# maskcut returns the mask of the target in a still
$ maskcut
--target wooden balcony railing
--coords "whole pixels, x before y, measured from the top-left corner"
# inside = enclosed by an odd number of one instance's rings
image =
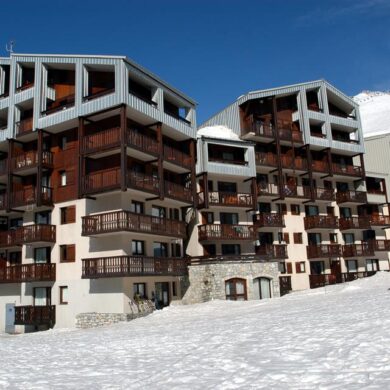
[[[312,195],[312,199],[317,200],[329,201],[334,201],[336,198],[334,189],[330,189],[314,187],[312,192],[309,193]],[[307,191],[311,191],[310,187],[305,187],[306,192]]]
[[[278,196],[279,194],[279,186],[278,186],[275,184],[271,184],[263,182],[259,182],[261,183],[257,183],[257,192],[259,196],[263,195],[270,196],[274,196],[272,195]]]
[[[343,283],[355,280],[361,278],[373,276],[377,271],[366,271],[364,272],[355,272],[349,273],[331,274],[309,275],[310,288],[315,288],[322,287],[335,284]]]
[[[192,161],[190,155],[168,145],[163,145],[163,156],[166,161],[174,163],[188,169],[191,169],[191,165]]]
[[[282,245],[266,244],[259,246],[256,250],[256,254],[260,256],[264,256],[266,258],[270,260],[275,259],[287,259],[288,257],[287,249],[287,245]]]
[[[369,218],[364,216],[362,217],[341,217],[339,218],[339,222],[340,230],[357,229],[370,229],[370,226],[371,227]]]
[[[86,135],[83,140],[82,144],[84,153],[89,153],[99,151],[101,151],[119,146],[121,141],[120,136],[120,127],[115,127],[108,129],[92,134]]]
[[[263,257],[265,256],[261,256],[254,254],[247,254],[243,255],[223,255],[205,256],[191,257],[191,265],[210,264],[216,264],[233,262],[254,263],[265,262],[268,260]]]
[[[256,152],[255,156],[256,160],[256,165],[276,167],[278,164],[277,159],[277,155],[273,153]]]
[[[261,213],[259,214],[255,214],[254,217],[254,223],[256,227],[285,227],[284,217],[282,214],[276,213]]]
[[[159,180],[157,177],[149,175],[143,173],[133,172],[129,172],[127,179],[129,187],[143,191],[158,194],[159,192]]]
[[[262,137],[273,138],[275,137],[274,129],[272,123],[263,121],[252,117],[251,120],[252,120],[251,129],[249,132],[253,132],[256,136]]]
[[[302,143],[303,141],[303,137],[301,132],[293,129],[293,125],[292,122],[278,120],[277,123],[279,138],[279,139],[296,143]]]
[[[225,206],[244,207],[253,208],[253,198],[252,194],[248,193],[241,193],[219,192],[211,191],[208,195],[208,202],[210,206]],[[204,196],[204,192],[198,192],[198,202],[200,206],[204,205],[205,201]]]
[[[47,325],[53,327],[55,323],[55,305],[48,306],[15,306],[15,325]]]
[[[42,112],[42,114],[47,115],[51,114],[70,108],[74,106],[75,102],[75,97],[74,93],[69,95],[65,96],[58,99],[51,103],[51,104],[46,110]]]
[[[6,175],[7,173],[7,159],[2,159],[4,160],[0,160],[0,175]]]
[[[374,246],[373,244],[368,242],[363,242],[365,243],[357,244],[353,244],[343,245],[342,251],[343,253],[343,257],[347,258],[348,257],[370,256],[372,256],[375,254],[374,251]]]
[[[320,244],[318,245],[309,245],[306,247],[307,251],[307,256],[309,259],[318,258],[332,258],[341,256],[341,246],[338,244]]]
[[[26,81],[22,84],[22,85],[16,88],[16,92],[24,91],[24,90],[34,87],[34,82]]]
[[[34,186],[29,186],[22,189],[12,191],[10,198],[10,207],[21,207],[37,203],[38,195],[40,197],[42,204],[47,205],[52,205],[53,202],[52,197],[52,187],[41,186],[41,194],[37,194],[37,188]]]
[[[281,161],[282,167],[288,169],[292,169],[306,171],[308,170],[307,160],[300,157],[295,157],[288,155],[281,155]]]
[[[56,242],[56,225],[39,224],[35,224],[31,225],[23,226],[19,227],[14,230],[2,231],[0,233],[0,247],[10,247],[17,246],[29,243],[38,242]]]
[[[110,88],[99,91],[100,92],[91,93],[83,98],[84,101],[88,101],[105,96],[111,94],[115,92],[115,88]]]
[[[151,234],[179,237],[186,237],[186,224],[182,221],[174,220],[129,212],[130,211],[117,211],[107,213],[82,217],[82,235],[85,236],[115,232],[130,231]]]
[[[327,162],[320,160],[312,160],[312,170],[316,172],[327,173],[329,172],[329,165]]]
[[[14,157],[12,159],[11,167],[15,170],[19,170],[31,168],[38,166],[38,154],[35,150],[31,152],[27,152]],[[53,166],[53,154],[45,150],[42,154],[42,164],[46,166]]]
[[[156,155],[158,154],[158,144],[157,139],[149,135],[140,132],[130,128],[127,132],[127,142],[129,146],[136,148],[144,152]]]
[[[367,193],[362,191],[349,190],[347,191],[338,191],[336,194],[336,200],[338,204],[347,203],[367,203]]]
[[[46,264],[35,263],[37,264],[27,264],[4,267],[0,267],[0,283],[19,283],[41,281],[56,281],[56,264],[52,263]]]
[[[307,194],[302,186],[285,184],[282,186],[281,187],[281,191],[284,197],[300,198],[304,198],[308,195]]]
[[[33,118],[31,117],[32,118],[27,118],[23,120],[21,120],[15,123],[16,127],[16,136],[23,135],[23,134],[31,132],[33,129]]]
[[[370,215],[368,216],[370,223],[370,225],[373,226],[387,227],[390,226],[390,216],[378,215]]]
[[[372,240],[375,242],[371,243],[370,244],[370,245],[374,246],[374,250],[377,251],[390,251],[390,240],[386,239],[382,239],[384,240]]]
[[[316,229],[338,229],[338,218],[334,216],[322,215],[317,215],[313,216],[310,216],[304,217],[304,222],[305,230]]]
[[[253,226],[249,225],[227,224],[207,224],[198,226],[199,239],[200,241],[211,240],[256,240],[256,234]]]
[[[189,258],[168,258],[137,256],[116,256],[114,257],[108,257],[85,259],[82,260],[82,278],[89,279],[113,277],[136,276],[185,276],[188,272]]]
[[[120,184],[120,174],[121,176],[120,168],[113,168],[88,174],[84,178],[84,193],[91,193],[119,188]]]
[[[171,198],[188,203],[192,203],[193,198],[192,193],[192,189],[188,187],[183,186],[183,185],[166,180],[164,182],[164,193],[165,197]]]
[[[361,177],[363,173],[362,174],[362,170],[360,166],[347,165],[338,163],[332,163],[332,170],[334,174],[344,175]]]

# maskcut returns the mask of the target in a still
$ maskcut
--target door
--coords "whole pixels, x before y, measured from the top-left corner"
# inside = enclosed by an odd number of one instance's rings
[[[271,283],[270,279],[262,277],[260,278],[259,279],[259,287],[260,299],[266,299],[271,298]]]
[[[11,303],[5,305],[6,314],[5,317],[5,332],[8,333],[15,333],[15,324],[14,326],[15,318],[15,304]]]
[[[247,300],[246,280],[245,279],[237,278],[232,278],[234,279],[230,279],[225,282],[225,292],[226,300],[237,300],[241,301],[243,300]]]
[[[339,283],[341,282],[341,265],[340,261],[332,261],[331,264],[331,275],[334,282]]]
[[[161,308],[165,307],[169,305],[169,283],[167,282],[156,282],[155,285],[155,298],[157,302],[156,308]]]

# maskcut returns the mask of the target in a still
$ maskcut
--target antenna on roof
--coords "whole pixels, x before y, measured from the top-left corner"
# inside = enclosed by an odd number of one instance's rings
[[[7,52],[11,54],[10,55],[14,52],[14,43],[15,43],[12,39],[10,42],[9,40],[9,44],[8,42],[5,47]]]

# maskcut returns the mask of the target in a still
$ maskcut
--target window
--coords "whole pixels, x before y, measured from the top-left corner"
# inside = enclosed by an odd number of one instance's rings
[[[62,150],[66,150],[67,149],[68,141],[67,137],[66,136],[62,136],[61,139],[61,148]]]
[[[346,261],[347,271],[348,273],[357,272],[358,272],[358,267],[357,260],[348,260]]]
[[[159,242],[154,242],[153,245],[153,253],[154,257],[168,257],[168,245],[167,243]]]
[[[305,262],[297,262],[296,265],[296,273],[305,273]]]
[[[352,233],[344,233],[343,236],[344,241],[346,245],[354,244],[355,240],[354,234]]]
[[[278,203],[277,205],[276,203],[277,211],[279,214],[286,215],[287,213],[287,205],[285,204]]]
[[[310,264],[311,274],[316,275],[324,274],[325,272],[325,266],[324,261],[310,261]]]
[[[319,214],[318,207],[319,206],[314,206],[310,205],[312,206],[306,206],[305,209],[306,216],[315,216]]]
[[[216,254],[216,245],[214,244],[206,244],[202,246],[204,247],[203,248],[204,256],[215,256]]]
[[[172,282],[172,294],[173,296],[177,296],[177,291],[176,282]]]
[[[171,208],[169,211],[170,217],[170,219],[175,220],[180,220],[180,213],[179,209],[175,208]]]
[[[162,218],[166,218],[166,208],[158,206],[154,206],[153,204],[152,209],[152,216]]]
[[[9,255],[9,259],[10,265],[22,264],[22,253],[20,252],[10,252]]]
[[[61,224],[65,224],[74,223],[76,222],[76,206],[70,206],[66,207],[62,207],[60,210]]]
[[[229,300],[237,300],[241,301],[247,299],[246,286],[246,279],[234,278],[233,279],[227,280],[225,283],[225,289],[226,299]]]
[[[181,257],[181,247],[180,243],[171,243],[171,256],[174,257]]]
[[[214,213],[210,212],[202,212],[202,223],[205,224],[213,224],[214,222]]]
[[[285,233],[279,232],[278,234],[278,238],[279,244],[280,244],[284,243],[289,244],[289,233]]]
[[[50,255],[51,251],[49,250],[52,248],[48,247],[43,247],[39,248],[35,248],[34,253],[34,262],[37,264],[46,263],[50,263]]]
[[[292,264],[291,262],[287,262],[286,265],[287,272],[288,274],[292,274],[293,273]]]
[[[51,304],[51,300],[50,298],[51,292],[51,288],[49,287],[36,287],[33,289],[34,305],[35,306],[46,306]]]
[[[309,246],[310,245],[317,245],[321,244],[322,239],[321,234],[322,233],[307,233],[308,239]]]
[[[281,274],[285,274],[286,272],[286,264],[283,262],[279,262],[278,265],[279,271]]]
[[[379,271],[379,263],[377,259],[367,259],[366,262],[366,269],[368,272],[372,272]]]
[[[38,224],[50,224],[51,222],[51,211],[45,211],[41,212],[36,212],[35,215],[35,223]]]
[[[236,183],[224,182],[218,182],[218,190],[219,192],[236,193],[237,191],[237,187]]]
[[[10,229],[14,229],[18,227],[23,226],[23,218],[12,218],[14,219],[10,219],[9,225]]]
[[[222,255],[240,255],[241,253],[241,249],[239,244],[223,244],[222,243],[221,248]]]
[[[329,239],[331,244],[336,243],[338,242],[337,233],[329,233]]]
[[[295,204],[291,204],[291,214],[294,215],[300,215],[300,206]]]
[[[133,295],[135,300],[137,296],[142,299],[146,299],[146,284],[144,283],[134,283],[133,286]]]
[[[131,212],[139,214],[144,214],[144,203],[142,202],[136,201],[132,201],[130,209]]]
[[[302,233],[293,233],[293,237],[295,245],[296,244],[302,244],[303,242],[303,237]]]
[[[133,240],[132,243],[132,254],[135,255],[144,255],[145,253],[145,248],[144,241],[137,240]]]
[[[73,244],[69,245],[60,245],[60,262],[74,262],[75,260],[75,245]]]
[[[238,224],[238,214],[236,213],[222,213],[221,211],[220,216],[220,223],[223,224]]]
[[[68,304],[68,286],[60,286],[59,288],[59,292],[60,298],[59,302],[61,305],[65,305]]]

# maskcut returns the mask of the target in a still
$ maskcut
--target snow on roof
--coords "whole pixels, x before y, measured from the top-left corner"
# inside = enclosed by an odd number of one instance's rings
[[[225,126],[219,125],[215,125],[217,126],[209,126],[199,129],[197,133],[198,137],[204,136],[205,137],[222,139],[236,141],[240,141],[240,137],[229,128]]]
[[[359,104],[359,109],[361,118],[363,134],[365,137],[390,133],[390,92],[368,91],[363,91],[353,98],[355,102]]]

